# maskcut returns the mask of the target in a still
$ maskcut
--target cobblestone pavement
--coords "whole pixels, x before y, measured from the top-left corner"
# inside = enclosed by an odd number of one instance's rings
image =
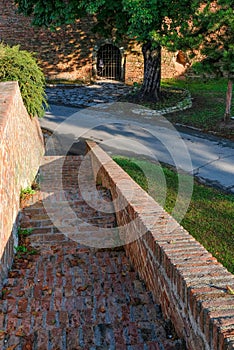
[[[112,81],[104,80],[106,81],[98,81],[93,84],[89,85],[69,85],[61,84],[53,85],[48,84],[46,91],[47,96],[49,103],[56,104],[67,105],[75,107],[89,107],[94,106],[100,103],[108,103],[118,101],[119,98],[132,90],[132,87],[126,85],[120,82],[110,80]]]
[[[69,225],[64,220],[64,204],[67,200],[78,217],[80,231],[84,234],[91,235],[86,223],[90,223],[99,229],[115,227],[115,216],[90,208],[81,197],[80,190],[77,186],[77,171],[83,156],[46,156],[41,167],[41,190],[23,202],[19,249],[1,296],[0,303],[0,350],[31,350],[96,349],[161,350],[184,349],[181,341],[175,338],[169,324],[162,317],[159,305],[155,304],[151,295],[132,267],[122,247],[110,249],[91,248],[70,238],[69,234]],[[60,215],[60,230],[55,226],[43,204],[47,197],[51,200],[46,204]],[[99,188],[98,194],[108,200],[110,196],[106,189]],[[63,173],[63,192],[60,188],[59,177],[61,166]],[[90,176],[90,167],[85,176]],[[47,181],[48,189],[42,183]],[[31,235],[26,235],[32,227]]]

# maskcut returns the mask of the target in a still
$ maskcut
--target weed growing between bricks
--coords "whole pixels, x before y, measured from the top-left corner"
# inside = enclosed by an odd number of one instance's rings
[[[33,231],[33,229],[28,228],[22,229],[20,226],[18,229],[18,245],[19,246],[15,247],[16,255],[14,260],[14,264],[20,264],[22,261],[23,258],[24,262],[29,259],[30,255],[33,255],[38,254],[38,251],[31,246],[30,242],[29,235],[31,235]]]

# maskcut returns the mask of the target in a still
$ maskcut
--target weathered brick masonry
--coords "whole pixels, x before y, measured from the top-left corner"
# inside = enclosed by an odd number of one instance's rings
[[[17,82],[0,83],[0,290],[2,285],[2,280],[12,262],[14,245],[17,243],[16,228],[19,211],[19,204],[20,190],[30,185],[37,173],[44,150],[43,139],[39,125],[38,120],[30,118],[23,104],[19,88]]]
[[[73,80],[80,79],[88,82],[95,72],[96,58],[96,52],[106,41],[91,31],[91,26],[94,18],[88,18],[79,20],[73,25],[64,26],[53,32],[46,29],[36,28],[31,27],[31,19],[18,14],[13,0],[0,0],[0,40],[11,45],[20,45],[22,49],[36,52],[40,64],[47,77],[51,79],[64,79]],[[140,48],[134,43],[124,42],[117,45],[122,48],[123,74],[125,82],[130,84],[141,80],[143,75],[143,59]],[[177,76],[184,72],[184,66],[174,61],[175,54],[169,53],[163,50],[162,59],[162,77],[172,77]]]
[[[127,254],[153,294],[157,302],[161,304],[165,316],[172,320],[179,335],[185,339],[189,350],[229,350],[234,349],[234,296],[227,293],[226,285],[234,288],[234,276],[230,273],[185,230],[168,214],[121,169],[100,147],[93,142],[87,142],[88,148],[92,161],[94,172],[105,187],[109,188],[115,201],[117,220],[122,240],[126,242],[125,249]],[[168,229],[173,226],[173,230]]]

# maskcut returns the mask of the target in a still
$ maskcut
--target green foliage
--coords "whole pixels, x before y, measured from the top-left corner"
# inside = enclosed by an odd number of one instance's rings
[[[211,71],[227,72],[234,75],[234,18],[233,14],[234,10],[230,0],[217,0],[216,4],[211,1],[189,0],[178,0],[172,1],[162,0],[71,0],[67,3],[62,0],[50,0],[14,0],[18,7],[19,11],[27,15],[33,15],[33,24],[53,28],[65,23],[72,23],[76,19],[89,14],[95,14],[97,20],[94,30],[102,34],[109,37],[114,35],[116,39],[125,37],[133,38],[142,44],[149,41],[153,44],[158,45],[162,45],[170,50],[185,49],[191,50],[200,48],[207,58],[204,62],[204,71],[208,66]]]
[[[33,228],[24,228],[18,227],[18,236],[19,242],[18,246],[16,246],[14,247],[17,254],[17,258],[21,259],[22,257],[27,258],[31,255],[37,254],[37,250],[33,248],[30,244],[30,242],[28,236],[30,236],[32,234],[33,230]]]
[[[36,191],[30,187],[25,187],[27,188],[21,189],[20,194],[20,198],[23,199],[30,195],[32,195],[36,193]]]
[[[25,246],[20,246],[22,245],[15,247],[14,247],[17,253],[27,253],[28,251],[27,247]]]
[[[194,12],[192,19],[194,25],[184,32],[183,35],[185,39],[184,43],[186,48],[190,48],[192,52],[195,49],[199,49],[204,56],[204,58],[200,63],[195,65],[194,69],[200,73],[209,74],[213,73],[219,76],[223,76],[234,77],[234,8],[230,0],[218,0],[215,2],[207,1],[199,11]]]
[[[18,11],[27,15],[32,15],[33,20],[33,24],[53,28],[60,25],[74,22],[77,19],[86,16],[89,14],[95,15],[97,20],[94,29],[100,33],[109,37],[113,34],[117,39],[125,37],[133,38],[141,43],[148,41],[160,43],[176,50],[174,41],[178,36],[178,28],[183,26],[184,29],[188,27],[187,21],[197,9],[201,2],[198,0],[177,0],[173,1],[161,0],[86,0],[71,0],[67,3],[62,0],[54,0],[14,0],[18,7]]]
[[[234,273],[234,258],[233,254],[234,246],[233,218],[234,196],[231,194],[226,194],[209,187],[195,183],[192,198],[187,212],[182,221],[182,226],[211,252],[230,272]],[[164,193],[162,193],[162,186],[160,174],[161,166],[155,164],[148,161],[136,159],[130,159],[117,156],[113,159],[147,192],[149,187],[151,189],[150,194],[156,201],[164,206],[165,210],[171,213],[174,207],[178,191],[178,178],[182,176],[187,177],[190,175],[179,174],[175,173],[173,169],[163,166],[162,168],[166,181],[166,200],[163,204]],[[142,169],[147,170],[147,179]]]
[[[23,228],[19,227],[18,230],[18,235],[21,236],[28,236],[32,233],[33,229],[31,228]]]
[[[185,27],[196,7],[194,4],[200,3],[199,0],[177,0],[173,1],[163,0],[79,0],[71,0],[67,3],[62,0],[35,0],[15,0],[20,12],[33,17],[33,23],[40,26],[46,26],[51,28],[73,22],[77,19],[88,14],[95,15],[96,21],[93,30],[104,36],[111,38],[117,41],[121,39],[134,39],[140,43],[144,52],[144,60],[145,68],[144,81],[142,89],[142,95],[158,99],[160,95],[159,91],[160,85],[160,60],[156,56],[160,57],[161,53],[160,46],[162,45],[172,50],[176,51],[179,46],[179,40],[183,39],[181,35],[178,36],[178,28]],[[155,80],[156,84],[151,82]]]
[[[93,30],[104,36],[117,40],[128,38],[136,40],[141,44],[144,52],[144,45],[146,50],[144,56],[145,67],[144,72],[144,79],[142,87],[142,95],[145,99],[147,94],[155,99],[159,99],[160,79],[160,74],[156,74],[160,69],[160,60],[154,59],[155,54],[160,55],[160,45],[172,51],[181,50],[190,50],[193,57],[194,51],[200,49],[206,59],[194,69],[211,74],[234,76],[234,24],[233,7],[230,0],[205,1],[195,0],[115,0],[72,0],[64,2],[63,0],[15,0],[20,12],[33,16],[33,24],[53,28],[65,23],[72,23],[76,19],[89,14],[95,15],[96,23]]]
[[[21,258],[22,256],[23,254],[23,256],[28,255],[33,255],[37,254],[37,250],[32,248],[25,245],[18,245],[20,246],[15,246],[14,248],[17,254],[18,258]]]
[[[0,42],[0,81],[18,81],[23,101],[26,108],[30,116],[35,116],[42,117],[44,114],[44,106],[46,106],[45,83],[45,79],[43,74],[41,70],[37,64],[35,59],[33,55],[27,51],[21,50],[19,46],[15,46],[11,47]]]
[[[87,13],[84,7],[86,1],[72,0],[68,1],[58,0],[55,1],[51,0],[46,1],[42,0],[36,0],[38,1],[30,0],[15,0],[16,5],[17,4],[19,12],[23,13],[28,16],[31,15],[33,16],[33,24],[37,26],[44,26],[48,27],[53,28],[64,23],[70,23],[74,22],[76,18],[80,18]],[[88,5],[87,3],[87,9],[90,9]]]

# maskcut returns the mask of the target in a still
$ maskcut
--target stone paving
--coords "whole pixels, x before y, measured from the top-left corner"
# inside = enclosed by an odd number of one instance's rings
[[[115,227],[115,216],[92,208],[84,201],[77,183],[78,170],[83,156],[46,156],[41,167],[41,190],[23,202],[19,247],[26,247],[18,252],[2,293],[0,300],[0,349],[5,350],[49,350],[78,349],[161,350],[184,349],[183,342],[175,337],[170,326],[170,322],[163,319],[159,305],[155,304],[151,295],[132,267],[122,247],[104,249],[86,246],[70,238],[71,227],[65,219],[69,219],[64,213],[64,203],[68,202],[78,218],[79,231],[87,236],[94,235],[94,241],[100,238],[97,236],[101,230]],[[61,218],[59,228],[55,225],[48,212],[48,206]],[[110,200],[109,192],[99,186],[97,195]],[[100,230],[91,232],[88,226],[88,222]],[[90,167],[87,167],[87,172],[83,177],[90,176]],[[62,191],[60,187],[59,177],[62,173]],[[29,236],[21,233],[29,233],[29,229],[34,229]],[[44,202],[49,198],[45,208]],[[47,182],[48,186],[42,185]]]
[[[102,103],[109,103],[118,101],[119,98],[125,94],[129,93],[133,88],[124,84],[120,82],[111,80],[111,81],[106,80],[104,81],[101,80],[89,85],[74,85],[59,84],[55,85],[49,84],[46,89],[46,92],[49,103],[56,104],[67,105],[75,107],[88,107],[95,106]]]
[[[102,107],[102,103],[111,103],[119,101],[121,97],[134,91],[134,86],[129,86],[119,81],[107,80],[99,80],[94,83],[89,85],[67,84],[48,84],[46,90],[48,101],[51,104],[61,105],[80,108],[91,107],[100,105]],[[181,90],[182,99],[173,106],[164,108],[160,110],[154,110],[139,108],[135,113],[142,116],[146,115],[157,116],[177,111],[182,111],[192,106],[191,96],[188,90]]]

